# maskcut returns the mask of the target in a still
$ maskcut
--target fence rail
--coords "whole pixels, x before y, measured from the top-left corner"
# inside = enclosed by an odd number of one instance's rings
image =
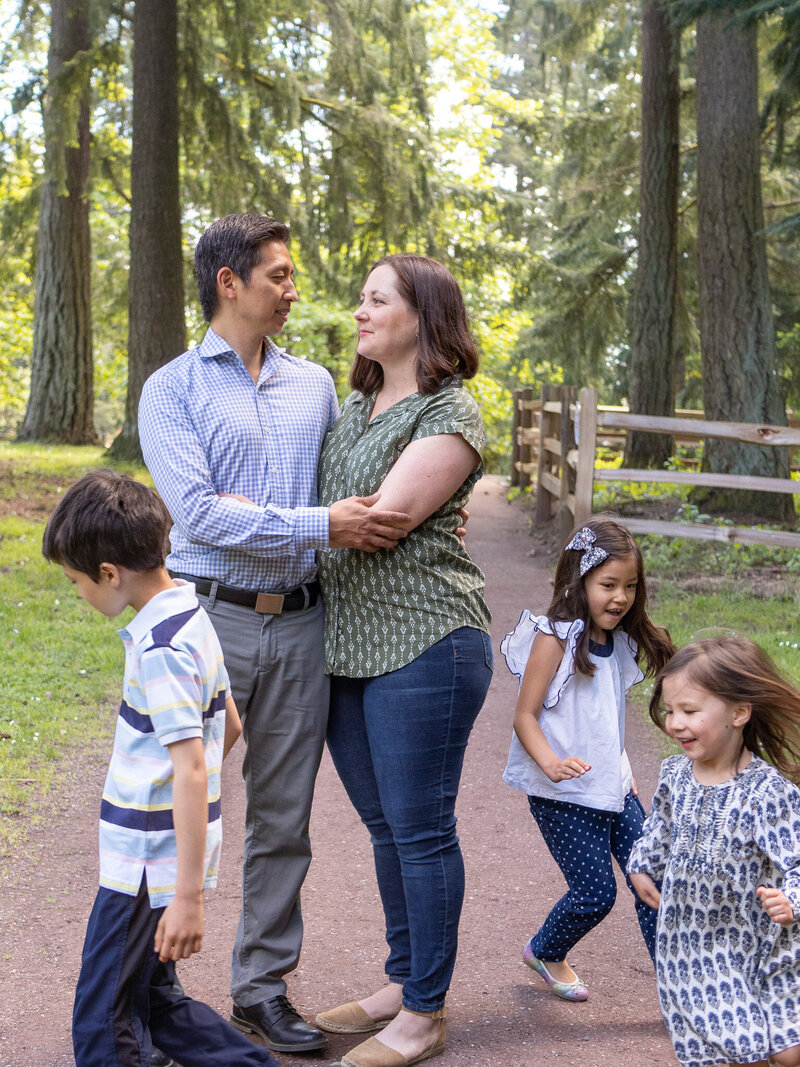
[[[635,415],[617,407],[598,406],[595,388],[581,388],[579,398],[575,386],[544,386],[539,401],[534,400],[531,388],[515,393],[515,422],[512,485],[526,485],[534,469],[537,474],[537,523],[556,517],[561,535],[592,514],[594,482],[649,482],[800,495],[800,480],[694,471],[680,471],[625,468],[609,469],[595,467],[595,453],[607,430],[624,431],[639,429],[698,442],[706,437],[733,440],[762,446],[790,448],[800,448],[800,419],[788,427],[708,421],[701,412],[682,412],[675,418]],[[708,540],[800,548],[800,534],[746,527],[699,524],[623,518],[625,525],[634,532]],[[539,417],[538,433],[533,423],[536,413]]]

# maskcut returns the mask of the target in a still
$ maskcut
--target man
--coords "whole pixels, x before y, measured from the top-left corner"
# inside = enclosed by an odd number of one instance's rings
[[[238,214],[216,221],[203,233],[195,252],[195,272],[203,313],[210,326],[201,344],[155,372],[145,384],[138,413],[144,459],[172,516],[170,572],[193,582],[220,638],[236,704],[241,712],[246,750],[243,767],[247,798],[241,915],[232,957],[232,1023],[245,1032],[259,1034],[271,1049],[286,1053],[325,1048],[325,1034],[301,1019],[288,1000],[283,975],[297,967],[302,937],[299,893],[311,858],[308,827],[314,783],[324,742],[328,708],[328,684],[324,674],[323,610],[316,578],[315,549],[350,547],[370,551],[394,546],[407,529],[408,515],[376,510],[376,498],[347,498],[328,508],[317,507],[316,468],[322,442],[338,411],[333,381],[325,369],[290,356],[270,339],[279,335],[297,298],[286,226],[264,216]]]

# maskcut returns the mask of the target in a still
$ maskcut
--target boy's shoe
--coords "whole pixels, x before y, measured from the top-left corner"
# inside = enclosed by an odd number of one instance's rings
[[[174,1061],[169,1055],[154,1047],[152,1048],[150,1060],[150,1067],[174,1067]]]
[[[549,972],[544,962],[540,960],[533,954],[529,941],[523,951],[523,961],[540,975],[556,996],[569,1001],[586,1001],[588,997],[588,988],[576,975],[575,980],[569,983],[557,981]]]

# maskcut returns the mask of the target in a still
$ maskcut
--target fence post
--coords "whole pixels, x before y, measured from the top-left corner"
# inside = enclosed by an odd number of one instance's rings
[[[531,463],[532,447],[530,440],[526,438],[524,431],[533,427],[534,413],[531,408],[530,404],[533,400],[534,392],[532,387],[526,387],[515,391],[514,396],[514,438],[512,446],[512,462],[516,471],[519,464],[516,481],[512,479],[512,484],[524,487],[530,485],[533,480],[530,471],[526,471],[523,465]]]
[[[521,483],[521,472],[517,466],[521,459],[520,452],[520,445],[518,437],[518,431],[520,427],[520,410],[519,401],[521,398],[521,389],[515,389],[512,394],[512,453],[511,462],[510,483],[512,487],[518,487]]]
[[[540,432],[536,497],[536,524],[546,523],[551,518],[552,510],[552,502],[550,492],[542,485],[542,474],[549,471],[550,455],[545,446],[545,439],[553,435],[548,432],[555,417],[552,413],[545,411],[545,404],[558,398],[559,390],[556,386],[544,385],[541,393]]]
[[[597,400],[597,392],[595,388],[584,387],[580,391],[578,426],[578,458],[575,487],[575,524],[582,523],[591,516],[592,512],[595,453],[598,421]]]
[[[561,407],[559,432],[560,454],[560,487],[558,511],[558,522],[559,534],[562,540],[566,538],[573,526],[573,519],[569,503],[569,499],[574,482],[570,465],[568,461],[569,452],[574,448],[575,442],[573,424],[570,412],[570,405],[576,401],[577,390],[575,386],[560,386],[560,397]]]

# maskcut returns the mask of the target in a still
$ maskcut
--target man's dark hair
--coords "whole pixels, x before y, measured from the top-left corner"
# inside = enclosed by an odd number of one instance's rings
[[[261,260],[261,246],[266,242],[277,241],[289,243],[289,228],[284,224],[267,216],[252,214],[235,213],[227,215],[211,224],[201,236],[196,247],[194,259],[194,269],[199,298],[205,320],[210,321],[218,307],[217,274],[221,268],[227,266],[248,286],[254,266]]]
[[[46,560],[64,565],[87,575],[95,582],[99,580],[101,563],[111,563],[137,572],[155,569],[164,565],[171,519],[165,505],[153,490],[127,476],[108,469],[97,469],[85,475],[65,492],[50,517],[43,534],[42,553]]]

